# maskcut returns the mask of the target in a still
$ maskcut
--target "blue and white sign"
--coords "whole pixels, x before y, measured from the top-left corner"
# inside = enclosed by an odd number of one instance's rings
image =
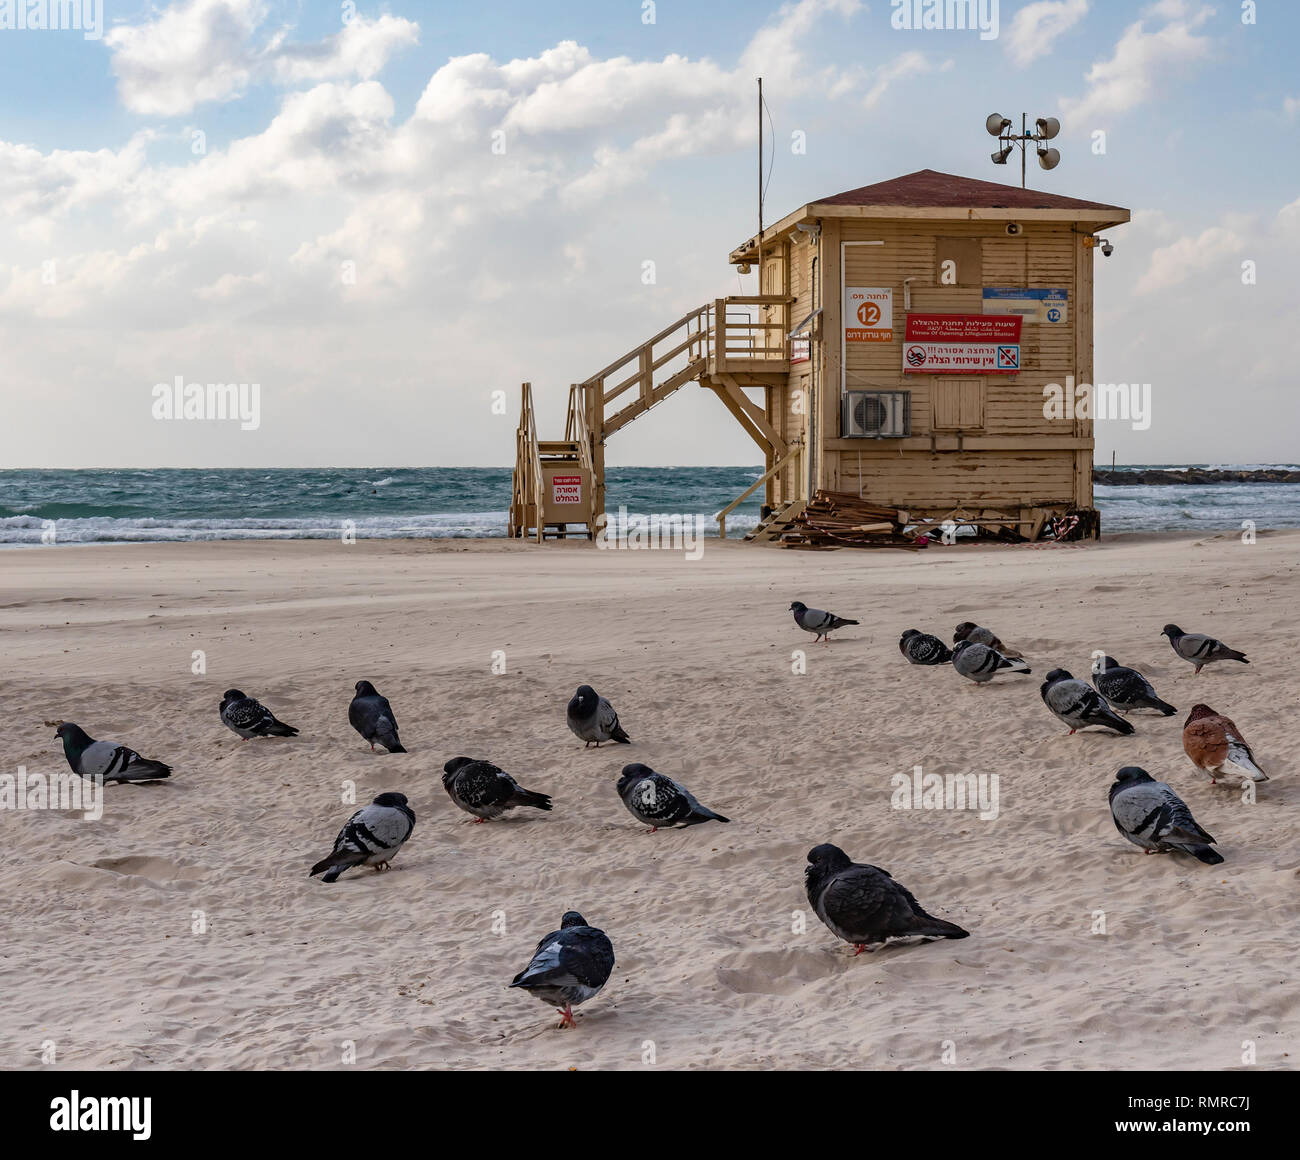
[[[1064,289],[1045,289],[985,287],[983,291],[983,314],[1013,314],[1022,316],[1026,321],[1050,324],[1062,324],[1068,321],[1068,292]]]

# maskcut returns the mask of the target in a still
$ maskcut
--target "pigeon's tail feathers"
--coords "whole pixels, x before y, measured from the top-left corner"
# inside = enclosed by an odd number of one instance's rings
[[[406,753],[407,751],[401,744],[396,727],[391,722],[384,720],[378,724],[375,735],[375,740],[380,744],[390,753]]]
[[[1004,669],[1011,672],[1026,675],[1031,674],[1032,670],[1028,664],[1018,657],[1004,656],[1003,661],[999,666],[1000,669]]]
[[[547,795],[520,789],[514,796],[513,801],[515,805],[532,807],[547,811],[552,810],[552,799]]]
[[[838,622],[837,627],[844,626],[857,625],[861,624],[858,620],[845,618],[836,618]]]
[[[1260,781],[1268,780],[1268,776],[1254,761],[1249,749],[1239,742],[1230,739],[1228,749],[1228,759],[1226,764],[1236,768],[1253,780]]]
[[[322,881],[333,882],[347,869],[362,862],[362,855],[352,851],[345,851],[335,852],[318,862],[310,870],[309,877],[326,872]]]
[[[1175,707],[1162,700],[1157,697],[1153,697],[1146,702],[1147,707],[1155,709],[1165,716],[1173,716],[1177,711]]]
[[[1245,654],[1222,645],[1220,650],[1219,659],[1232,660],[1247,664],[1250,663]]]
[[[1131,723],[1113,712],[1106,710],[1104,716],[1100,722],[1113,729],[1123,735],[1131,735],[1135,733],[1135,728]]]
[[[929,937],[941,938],[958,939],[969,937],[969,932],[955,924],[929,915],[916,917],[912,933]]]
[[[273,736],[293,737],[299,734],[298,729],[283,722],[276,720],[266,727],[264,731],[266,735]]]
[[[730,819],[706,807],[696,804],[687,820],[687,824],[697,824],[711,820],[723,823],[729,823]]]
[[[125,782],[144,781],[168,778],[171,773],[171,767],[161,762],[150,760],[142,760],[133,764],[114,778],[111,774],[109,780],[119,780]]]
[[[611,732],[611,738],[616,742],[626,744],[631,744],[631,737],[625,731],[620,724],[616,724]]]
[[[1207,845],[1198,845],[1187,848],[1187,852],[1191,854],[1201,862],[1208,865],[1216,865],[1225,862],[1224,857]]]

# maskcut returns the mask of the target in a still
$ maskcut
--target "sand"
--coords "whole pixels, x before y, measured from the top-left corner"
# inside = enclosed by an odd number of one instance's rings
[[[1235,538],[1132,537],[1086,547],[811,553],[712,542],[696,563],[669,552],[505,543],[243,543],[56,548],[0,553],[3,772],[66,768],[47,718],[65,718],[176,767],[167,784],[108,787],[101,821],[53,811],[4,812],[1,1065],[81,1068],[1241,1068],[1248,1043],[1259,1068],[1290,1068],[1297,1062],[1297,789],[1289,742],[1296,705],[1300,533],[1276,533],[1244,546]],[[893,873],[931,912],[967,927],[972,937],[854,955],[813,916],[801,888],[806,851],[827,840]],[[1092,731],[1070,737],[1038,700],[1039,677],[1057,665],[1085,675],[1094,647],[1145,671],[1179,716],[1137,716],[1134,738]],[[569,907],[609,933],[618,959],[610,985],[562,1032],[551,1009],[505,986]],[[1224,865],[1140,853],[1113,829],[1106,794],[1117,767],[1134,762],[1171,783],[1220,843]],[[390,872],[353,871],[331,886],[306,876],[349,814],[348,783],[361,802],[390,789],[409,795],[418,825]],[[965,618],[988,624],[1027,655],[1035,674],[975,689],[950,669],[907,666],[895,642],[909,625],[949,634]],[[1201,779],[1181,750],[1181,721],[1199,699],[1237,720],[1272,776],[1252,804]],[[460,753],[489,758],[555,800],[555,810],[477,826],[450,804],[439,782],[443,760]],[[650,835],[625,812],[613,788],[622,764],[636,759],[677,777],[734,822]],[[928,772],[998,774],[1000,813],[891,809],[891,778],[918,765]],[[585,681],[613,700],[635,744],[585,751],[564,725],[565,701]],[[395,705],[408,755],[373,755],[346,722],[356,679],[370,678]],[[294,741],[242,741],[220,724],[216,705],[227,687],[240,686],[303,731]],[[1253,660],[1193,674],[1158,634],[1167,620],[1220,636]],[[795,628],[786,607],[795,598],[862,620],[825,649]]]

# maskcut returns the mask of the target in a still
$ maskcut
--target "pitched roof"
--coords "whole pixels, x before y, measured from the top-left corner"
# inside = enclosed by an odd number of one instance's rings
[[[849,206],[1040,209],[1112,210],[1127,214],[1121,207],[986,181],[962,177],[925,169],[893,179],[818,199],[809,204]]]

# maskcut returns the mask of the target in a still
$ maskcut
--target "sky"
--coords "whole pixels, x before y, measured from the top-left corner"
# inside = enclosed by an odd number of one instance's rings
[[[991,165],[987,114],[1058,116],[1062,162],[1049,174],[1030,166],[1033,187],[1131,208],[1132,222],[1109,231],[1114,255],[1096,260],[1096,381],[1150,384],[1151,425],[1097,424],[1098,462],[1296,462],[1300,448],[1294,349],[1300,329],[1300,5],[1290,1],[983,0],[984,29],[898,27],[905,8],[885,0],[629,0],[283,3],[272,0],[74,0],[88,29],[36,28],[46,0],[0,0],[0,467],[510,465],[521,381],[533,382],[544,438],[561,436],[566,390],[694,307],[723,294],[756,292],[725,258],[757,228],[755,78],[762,75],[770,114],[766,216],[769,223],[815,198],[925,168],[1014,184],[1019,174]],[[690,386],[610,439],[609,464],[753,464],[757,451],[712,394]],[[176,382],[258,384],[258,424],[159,418],[155,387]]]

